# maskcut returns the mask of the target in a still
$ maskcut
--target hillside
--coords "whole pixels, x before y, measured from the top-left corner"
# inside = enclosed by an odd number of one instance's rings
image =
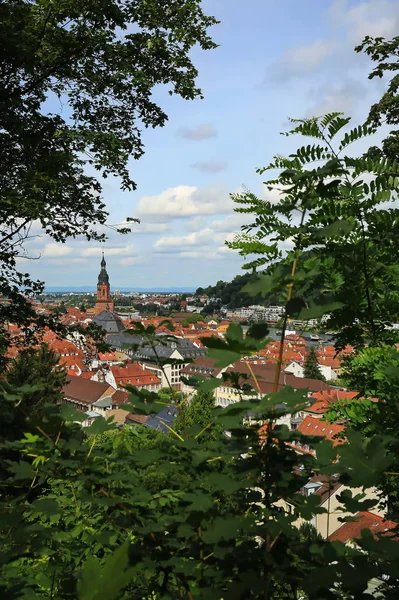
[[[275,293],[272,293],[263,298],[259,293],[255,296],[250,296],[246,293],[242,291],[244,287],[250,280],[253,276],[252,273],[245,273],[245,274],[235,276],[231,282],[218,281],[215,286],[209,286],[205,288],[200,287],[196,290],[196,294],[206,294],[209,296],[215,296],[221,299],[223,305],[232,308],[238,308],[252,304],[263,305],[269,305],[278,303],[279,298],[279,294]]]

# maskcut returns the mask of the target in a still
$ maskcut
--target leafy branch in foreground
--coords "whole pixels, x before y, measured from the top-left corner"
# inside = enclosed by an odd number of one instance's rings
[[[205,430],[202,423],[185,423],[182,435],[152,433],[140,427],[120,430],[102,418],[83,431],[76,422],[85,418],[68,405],[44,407],[37,423],[40,429],[17,440],[3,439],[1,450],[8,476],[2,480],[1,522],[2,596],[86,598],[89,581],[93,597],[166,599],[172,597],[229,599],[358,598],[371,576],[382,576],[388,566],[376,563],[373,555],[316,537],[311,542],[297,525],[325,512],[318,504],[318,496],[304,496],[300,490],[314,471],[336,478],[337,471],[346,485],[360,486],[362,477],[370,487],[395,460],[382,441],[369,446],[353,435],[350,444],[341,444],[338,458],[333,443],[289,430],[283,419],[307,406],[306,394],[287,388],[256,401],[243,383],[243,400],[224,409],[211,409],[209,427]],[[259,336],[245,338],[240,327],[235,325],[227,334],[227,348],[212,348],[214,356],[224,363],[228,351],[244,356],[260,343]],[[135,389],[131,396],[130,411],[156,415],[165,405],[153,394]],[[349,494],[342,498],[354,511],[363,504]],[[312,444],[318,454],[296,452],[298,445]],[[18,390],[12,397],[4,391],[2,400],[13,410]],[[346,577],[351,564],[356,565],[356,576]],[[362,466],[365,460],[371,465],[366,474]],[[112,591],[107,585],[112,573]],[[396,567],[390,564],[392,574]]]
[[[228,245],[243,255],[260,254],[267,270],[245,288],[248,293],[267,293],[280,290],[282,299],[286,304],[286,316],[303,319],[318,318],[325,314],[330,314],[328,326],[339,332],[338,343],[341,347],[349,343],[360,349],[368,341],[378,345],[383,339],[390,343],[396,338],[385,326],[399,315],[398,267],[396,259],[399,249],[399,211],[394,206],[385,208],[384,204],[398,188],[399,165],[385,158],[351,157],[344,154],[348,145],[372,133],[373,129],[366,125],[341,133],[350,121],[337,113],[332,113],[322,118],[294,121],[293,133],[316,139],[313,145],[302,146],[288,158],[277,157],[267,168],[257,170],[261,174],[268,170],[279,170],[277,177],[266,182],[267,188],[281,191],[279,202],[258,199],[248,192],[233,195],[238,212],[254,214],[253,221]],[[298,257],[311,249],[310,257],[298,264]],[[289,244],[294,248],[283,253],[282,246]],[[287,277],[286,264],[291,265],[291,275]],[[321,291],[315,297],[311,292],[315,288]]]

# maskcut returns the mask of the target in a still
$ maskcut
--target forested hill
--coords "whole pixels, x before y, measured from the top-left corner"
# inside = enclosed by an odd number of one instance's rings
[[[277,303],[279,294],[270,294],[265,297],[263,297],[259,294],[255,296],[250,296],[242,290],[253,275],[250,273],[246,273],[242,275],[238,275],[230,282],[219,281],[213,286],[209,286],[205,288],[200,287],[196,290],[196,294],[206,294],[209,296],[214,296],[221,299],[223,305],[226,305],[230,308],[239,308],[241,307],[255,304],[260,305],[268,305]]]

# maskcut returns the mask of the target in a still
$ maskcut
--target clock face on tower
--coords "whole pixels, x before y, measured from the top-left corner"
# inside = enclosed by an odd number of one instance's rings
[[[97,290],[97,294],[95,306],[95,315],[105,310],[112,312],[114,308],[113,302],[110,291],[109,277],[106,268],[106,262],[103,254],[101,262],[101,269],[98,277]]]

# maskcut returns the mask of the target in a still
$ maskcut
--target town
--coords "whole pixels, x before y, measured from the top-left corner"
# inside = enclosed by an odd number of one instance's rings
[[[154,310],[178,308],[167,317],[173,332],[161,316],[126,312],[126,307],[116,307],[121,293],[112,293],[104,254],[100,266],[95,301],[92,307],[65,306],[74,302],[74,294],[65,294],[56,302],[52,299],[35,303],[35,310],[42,315],[58,309],[61,323],[69,327],[79,325],[86,328],[93,323],[102,330],[109,350],[96,352],[93,343],[86,344],[84,335],[70,334],[63,338],[47,328],[40,341],[59,357],[59,365],[67,371],[67,380],[63,389],[63,401],[84,414],[82,426],[89,428],[99,417],[110,419],[120,427],[145,427],[167,434],[178,412],[171,395],[171,403],[155,416],[137,415],[120,407],[129,403],[129,394],[125,386],[156,393],[173,388],[189,404],[197,390],[190,382],[190,378],[198,376],[204,379],[216,378],[219,382],[214,389],[214,405],[224,408],[242,400],[241,390],[222,375],[237,372],[251,388],[251,400],[273,393],[276,367],[281,344],[280,333],[274,329],[274,336],[257,352],[221,368],[216,366],[216,360],[208,357],[203,341],[209,337],[223,339],[232,322],[267,321],[271,326],[278,324],[283,311],[280,306],[243,308],[239,311],[220,310],[216,315],[202,316],[198,310],[217,300],[203,295],[184,296],[184,300],[176,296],[138,294],[134,296],[135,308],[151,306]],[[289,386],[294,390],[306,390],[308,403],[301,411],[283,416],[277,422],[308,436],[319,436],[339,445],[344,426],[326,421],[324,417],[336,403],[357,398],[357,391],[346,389],[340,382],[343,360],[354,353],[354,348],[348,345],[338,353],[331,342],[331,334],[301,335],[288,328],[284,337],[282,352],[282,367],[277,390]],[[329,478],[313,475],[303,489],[303,494],[315,493],[320,495],[321,506],[335,505],[327,522],[325,517],[315,518],[314,524],[318,533],[325,538],[347,541],[354,535],[354,525],[342,525],[340,519],[345,513],[338,509],[337,495],[345,490],[345,486]],[[372,521],[376,531],[383,530],[383,512],[360,514],[358,531]],[[11,323],[7,326],[11,337],[8,357],[15,360],[21,348],[17,343],[22,331]],[[153,326],[158,343],[152,347],[133,329],[138,322],[144,327]],[[306,323],[293,321],[291,326],[315,329],[328,322],[328,315],[321,322],[314,320]],[[311,446],[298,443],[294,450],[299,453],[316,453]],[[306,374],[310,356],[314,374]],[[367,498],[376,499],[375,493],[368,489]],[[247,416],[250,422],[256,417],[249,412]]]

